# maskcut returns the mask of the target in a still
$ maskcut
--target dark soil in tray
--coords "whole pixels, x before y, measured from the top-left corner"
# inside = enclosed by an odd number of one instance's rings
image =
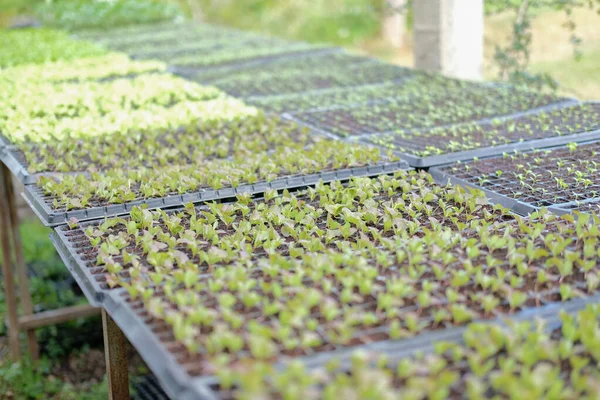
[[[188,56],[199,56],[204,55],[209,57],[213,54],[219,54],[223,52],[229,52],[236,49],[243,49],[244,51],[255,48],[260,49],[271,46],[276,47],[281,46],[283,42],[277,39],[273,39],[266,37],[251,38],[245,39],[243,37],[235,39],[212,40],[202,41],[182,46],[182,45],[164,49],[141,51],[137,51],[130,52],[133,56],[146,59],[157,59],[169,62],[171,59]]]
[[[444,172],[468,183],[538,207],[544,207],[600,197],[600,143],[590,143],[524,153],[513,154],[451,165],[443,168]]]
[[[208,82],[213,83],[217,81],[225,82],[231,79],[238,79],[250,76],[266,74],[275,74],[285,71],[313,71],[324,67],[328,68],[340,65],[354,66],[376,62],[373,59],[349,54],[338,50],[340,49],[331,48],[324,51],[315,51],[293,57],[277,58],[271,58],[260,64],[252,64],[234,68],[222,67],[208,68],[192,74],[193,79],[203,82]]]
[[[366,138],[366,141],[405,153],[423,157],[509,144],[526,141],[583,133],[600,129],[600,103],[576,105],[524,116],[518,118],[480,123],[457,125],[446,127],[404,132],[400,131],[382,135],[372,135]]]
[[[174,33],[172,37],[167,36],[155,40],[135,42],[127,44],[111,46],[110,43],[108,45],[118,50],[131,54],[136,55],[140,53],[146,54],[152,52],[166,51],[167,53],[173,50],[182,47],[192,47],[198,44],[203,44],[211,42],[221,42],[228,39],[235,39],[245,37],[237,32],[217,32],[213,33],[197,32],[191,32],[182,33]]]
[[[592,398],[596,388],[586,383],[593,382],[597,371],[593,345],[598,336],[594,329],[598,327],[597,315],[591,307],[575,316],[564,316],[559,327],[554,323],[547,321],[530,324],[523,322],[505,327],[487,325],[468,328],[462,336],[465,343],[450,341],[438,342],[434,349],[427,348],[423,353],[412,351],[410,355],[397,357],[392,350],[353,352],[349,362],[339,363],[337,368],[320,366],[301,372],[296,381],[307,381],[302,393],[318,396],[334,392],[341,398],[344,393],[362,393],[363,389],[373,395],[370,399],[391,398],[410,398],[415,391],[420,399],[442,398],[451,400],[472,399],[542,398],[555,388],[562,393],[564,398]],[[241,398],[256,387],[260,387],[267,398],[276,399],[285,398],[289,386],[276,384],[292,370],[297,371],[290,363],[284,363],[283,369],[274,368],[267,373],[251,375],[254,371],[244,375],[249,381],[240,380],[232,387],[224,387],[217,383],[209,384],[217,399],[230,400]],[[555,356],[564,343],[569,343],[567,356]],[[535,384],[531,384],[533,376],[543,376],[549,378],[537,380]]]
[[[561,300],[562,295],[557,288],[562,285],[571,285],[582,296],[588,291],[585,274],[579,272],[559,278],[558,270],[543,266],[543,260],[538,260],[519,276],[518,290],[527,296],[518,307],[511,306],[508,299],[514,290],[507,288],[495,290],[480,281],[458,286],[451,282],[459,275],[463,265],[460,260],[443,267],[436,264],[420,269],[418,278],[409,278],[403,266],[376,266],[371,272],[377,271],[377,289],[366,295],[355,290],[350,300],[343,300],[344,292],[343,279],[335,279],[335,269],[316,280],[304,274],[301,287],[325,293],[331,309],[350,311],[356,315],[356,328],[349,337],[338,337],[336,332],[342,321],[342,317],[327,318],[319,306],[310,307],[308,318],[317,322],[319,327],[313,331],[320,341],[318,346],[293,346],[289,348],[279,343],[275,352],[278,356],[299,357],[391,339],[390,323],[400,314],[404,338],[422,331],[438,330],[462,325],[466,322],[450,317],[454,307],[465,307],[474,319],[493,319],[525,309],[543,306]],[[215,374],[215,368],[204,354],[192,354],[176,340],[171,327],[163,321],[151,316],[142,300],[131,301],[124,292],[124,299],[191,375]],[[298,294],[297,287],[286,287],[286,280],[295,278],[295,270],[281,271],[277,275],[258,268],[247,272],[244,278],[257,283],[250,291],[274,301],[278,299],[260,289],[263,284],[279,284],[284,288],[280,301],[293,303]],[[238,332],[244,336],[249,326],[258,323],[266,330],[277,330],[280,313],[268,314],[260,307],[246,307],[240,302],[234,306],[235,315],[241,318]],[[212,289],[189,291],[180,287],[174,291],[200,297],[202,306],[215,311],[215,327],[224,322],[221,318],[224,312],[217,296],[226,293],[235,297],[240,295],[239,291],[228,290],[226,286],[215,293]],[[397,314],[386,314],[382,309],[382,298],[390,288],[389,282],[401,282],[407,285],[405,294],[395,308]],[[508,264],[509,255],[505,248],[491,252],[497,263],[493,268],[482,268],[483,276],[495,277],[498,270],[507,272],[512,269]],[[433,283],[433,289],[428,289],[431,301],[430,305],[424,306],[418,296],[423,290],[423,282]],[[181,309],[160,289],[155,289],[152,297],[161,299],[173,310]],[[232,355],[233,361],[250,356],[250,348],[244,347]],[[545,224],[544,235],[559,232],[563,228],[557,224]],[[205,327],[197,338],[201,344],[213,330]],[[508,226],[498,226],[486,233],[503,235]],[[549,282],[541,283],[537,280],[542,269],[550,276]],[[483,265],[486,261],[486,254],[481,254],[472,265]],[[365,324],[358,315],[373,315],[374,321]],[[457,298],[449,303],[447,296],[450,289],[455,290]],[[484,300],[496,299],[496,305],[490,309]],[[324,281],[334,284],[332,288],[324,289]],[[261,257],[258,253],[253,265],[261,265],[258,261]],[[417,328],[411,325],[410,318],[417,321]],[[370,265],[374,266],[379,263],[373,258]],[[213,281],[210,275],[200,279]],[[305,331],[297,326],[298,335]],[[442,279],[440,267],[445,271]],[[509,229],[517,228],[515,222]],[[460,257],[460,250],[455,254]]]
[[[300,46],[296,48],[293,46],[282,46],[284,47],[274,49],[269,47],[253,52],[241,53],[230,50],[218,55],[216,51],[212,56],[210,61],[202,60],[202,55],[197,55],[199,61],[183,59],[172,59],[171,64],[178,68],[190,71],[200,71],[207,69],[212,72],[213,68],[243,67],[248,64],[268,62],[268,61],[288,57],[294,57],[322,50],[319,48],[312,49],[308,46]]]
[[[365,65],[360,63],[357,67],[342,65],[326,65],[314,72],[309,72],[285,74],[275,74],[269,77],[254,79],[245,78],[239,80],[233,79],[215,83],[217,87],[234,96],[239,97],[268,96],[344,87],[366,85],[402,79],[415,74],[411,70],[387,64],[372,63]]]
[[[287,143],[311,144],[307,131],[288,121],[258,116],[232,121],[217,121],[202,123],[165,132],[147,132],[138,135],[93,137],[65,142],[21,145],[19,149],[11,149],[17,159],[30,173],[59,173],[103,171],[116,168],[126,170],[140,168],[152,168],[164,166],[189,165],[201,160],[226,159],[235,155],[248,154],[271,150],[277,146]]]
[[[155,244],[145,250],[125,230],[128,219],[103,222],[100,228],[88,224],[71,231],[63,227],[63,232],[100,283],[105,280],[130,284],[153,292],[152,299],[162,299],[168,309],[184,312],[190,308],[179,301],[193,295],[203,307],[214,311],[212,323],[198,330],[194,340],[203,346],[216,327],[228,324],[224,295],[234,299],[230,306],[239,320],[232,329],[244,338],[257,323],[266,330],[276,332],[284,311],[269,313],[260,302],[249,307],[241,298],[248,292],[270,302],[280,301],[284,310],[293,310],[308,289],[321,293],[323,301],[307,308],[305,317],[317,324],[314,330],[293,326],[293,338],[311,332],[318,345],[286,344],[274,339],[275,354],[295,357],[402,337],[464,324],[472,319],[490,319],[566,299],[568,294],[579,297],[595,292],[594,280],[587,277],[599,267],[594,259],[588,272],[579,269],[565,270],[563,265],[554,266],[549,260],[557,249],[551,239],[557,234],[577,257],[582,257],[586,233],[581,233],[581,240],[571,241],[576,234],[575,226],[562,220],[521,221],[505,211],[486,205],[484,198],[466,196],[459,201],[453,188],[443,189],[427,182],[422,189],[412,188],[428,178],[426,174],[399,172],[411,176],[395,190],[354,192],[352,184],[332,194],[286,196],[279,204],[277,199],[237,209],[231,204],[214,206],[214,210],[198,209],[151,216],[153,222],[138,212],[136,219],[151,227],[154,233],[139,231],[133,235]],[[191,354],[178,340],[169,324],[151,314],[148,304],[136,299],[129,304],[191,375],[213,374],[216,368],[204,354]],[[199,284],[191,289],[175,284],[164,290],[160,287],[152,289],[148,279],[158,270],[152,266],[151,255],[155,252],[177,251],[198,268]],[[276,252],[257,246],[244,247],[219,256],[221,261],[203,262],[202,252],[214,252],[215,243],[227,243],[241,234],[245,243],[257,243],[259,231],[243,233],[237,229],[246,221],[255,221],[260,210],[270,217],[264,222],[279,240]],[[110,263],[125,268],[116,274],[107,274],[104,266],[97,266],[98,247],[108,250],[117,237],[124,241],[124,250],[137,260],[138,278],[129,278],[129,266],[117,249],[110,258]],[[379,218],[373,218],[344,238],[330,239],[332,223],[341,228],[367,212],[375,215],[394,208],[399,212],[393,221],[407,237]],[[179,234],[171,234],[175,222],[180,232],[203,231],[192,226],[191,220],[210,225],[215,233],[197,236],[197,256],[189,249],[189,240],[178,242]],[[309,216],[312,228],[302,222],[291,228],[302,240],[296,239],[287,225],[290,217],[304,221],[296,211],[317,210]],[[303,241],[322,243],[322,248],[293,256],[292,249],[302,245]],[[252,350],[246,344],[233,353],[232,360],[245,358]],[[385,304],[386,294],[398,300],[390,309]],[[96,249],[91,246],[87,234],[100,239]],[[341,330],[348,318],[354,321],[351,331]],[[510,245],[499,243],[503,236],[515,239]],[[280,295],[274,295],[269,288],[276,285],[282,289]],[[285,264],[275,264],[275,257],[286,257]],[[328,204],[325,196],[331,196],[341,202]],[[253,283],[243,290],[236,286],[240,282]],[[373,286],[363,287],[361,281],[371,281]],[[396,332],[391,328],[394,320],[398,324]],[[430,200],[423,203],[425,193]],[[590,237],[592,248],[597,246]],[[330,316],[329,311],[341,312]]]
[[[421,91],[408,97],[393,99],[358,107],[342,107],[328,110],[296,114],[295,118],[299,121],[315,128],[344,137],[397,131],[416,130],[472,121],[511,114],[555,103],[560,100],[553,96],[537,94],[504,87],[489,87],[471,84],[465,84],[446,87],[437,85],[429,88],[425,85]]]
[[[593,199],[592,201],[580,202],[576,202],[572,204],[566,205],[559,207],[560,209],[565,210],[585,213],[590,212],[596,213],[596,214],[600,215],[600,199]]]
[[[98,276],[98,281],[106,281],[104,267],[96,267],[96,260],[97,250],[92,247],[83,229],[71,230],[67,227],[58,228],[64,230],[72,247],[79,249],[78,254],[82,254],[84,261],[88,262],[87,267],[91,269],[91,273]],[[423,228],[431,228],[432,223],[453,225],[457,222],[466,223],[472,218],[471,213],[466,211],[462,214],[450,219],[446,218],[442,208],[436,207],[430,215],[421,222]],[[512,220],[511,216],[504,211],[494,211],[492,206],[486,205],[474,211],[477,216],[482,217],[484,212],[496,218],[497,222]],[[384,207],[387,201],[399,200],[407,194],[397,193],[391,195],[383,191],[374,199],[379,208]],[[305,191],[301,191],[296,194],[304,206],[321,208],[319,199],[310,201]],[[373,228],[388,231],[387,236],[393,236],[390,226],[384,230],[384,221],[379,221],[373,225]],[[232,233],[233,229],[223,225],[220,229],[220,235],[227,235]],[[325,214],[320,220],[316,221],[318,226],[324,230],[326,226],[326,219]],[[83,223],[83,228],[100,225],[98,222]],[[211,268],[205,266],[200,269],[200,273],[211,273]],[[431,188],[438,190],[445,190],[432,181]],[[263,251],[251,255],[259,258],[265,256]],[[128,250],[138,252],[142,256],[141,249],[135,247]],[[184,226],[189,230],[189,221],[183,221]],[[401,171],[397,174],[414,174],[414,172],[407,172]],[[418,213],[410,218],[416,218],[423,215]],[[119,229],[109,229],[113,233],[117,233]],[[285,242],[291,242],[294,238],[289,238]],[[192,260],[197,257],[189,253]],[[354,241],[359,237],[351,236]],[[290,236],[283,233],[283,238]],[[281,236],[281,228],[277,228]],[[103,287],[108,290],[108,285]],[[343,222],[340,214],[340,222]],[[428,173],[423,175],[429,177]],[[117,262],[121,259],[117,257]],[[202,264],[198,259],[198,264]]]
[[[322,108],[327,108],[345,105],[364,104],[383,100],[389,97],[393,97],[397,96],[403,92],[402,87],[410,86],[419,79],[410,77],[407,86],[405,80],[398,82],[390,82],[379,84],[365,86],[336,88],[331,90],[309,93],[299,93],[267,97],[246,99],[246,103],[260,108],[269,112],[280,114],[286,113],[299,113]]]

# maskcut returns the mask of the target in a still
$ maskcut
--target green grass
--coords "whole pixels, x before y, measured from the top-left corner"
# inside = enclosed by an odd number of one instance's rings
[[[560,92],[565,95],[576,97],[580,99],[595,100],[600,100],[600,50],[585,52],[580,60],[569,58],[558,61],[548,61],[536,63],[532,67],[532,72],[537,72],[548,73],[558,81],[560,86]]]
[[[26,360],[19,363],[3,362],[0,358],[0,392],[3,399],[27,400],[32,399],[57,400],[99,400],[108,398],[108,387],[106,379],[99,383],[87,386],[84,390],[74,387],[72,384],[61,381],[52,375],[52,371],[54,367],[54,362],[46,358],[44,358],[34,364],[30,361]]]
[[[39,364],[34,365],[27,361],[14,364],[0,358],[0,392],[9,399],[105,399],[107,395],[106,382],[86,385],[85,394],[68,383],[62,381],[52,375],[52,369],[63,362],[71,354],[87,350],[90,345],[99,346],[103,340],[99,317],[74,319],[65,323],[36,330],[36,336],[41,348],[43,356]],[[30,290],[35,310],[40,311],[85,303],[85,298],[76,292],[67,284],[69,273],[56,252],[48,236],[51,231],[34,218],[23,220],[21,231],[25,257],[28,266],[38,272],[38,276],[30,278]],[[5,334],[6,327],[4,326],[6,312],[3,289],[0,287],[0,335]],[[61,285],[57,290],[56,283]]]

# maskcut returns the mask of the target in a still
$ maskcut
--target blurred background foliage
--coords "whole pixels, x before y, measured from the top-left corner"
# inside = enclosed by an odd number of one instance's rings
[[[266,33],[286,38],[339,45],[402,65],[412,65],[410,0],[404,10],[408,28],[405,43],[401,48],[392,47],[382,36],[382,26],[386,16],[398,11],[389,6],[389,0],[1,0],[0,5],[0,24],[9,25],[16,15],[27,15],[46,25],[67,29],[77,29],[85,26],[109,29],[114,26],[188,18]],[[508,80],[538,87],[557,87],[564,94],[585,99],[599,99],[600,90],[600,0],[485,0],[486,18],[486,78]]]

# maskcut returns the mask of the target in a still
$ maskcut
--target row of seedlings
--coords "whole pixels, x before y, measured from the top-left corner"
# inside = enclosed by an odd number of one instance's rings
[[[44,221],[49,224],[63,223],[71,218],[70,211],[78,211],[76,217],[91,218],[130,210],[132,205],[154,200],[155,206],[180,205],[186,202],[235,196],[238,191],[259,192],[267,187],[302,187],[320,180],[344,179],[354,175],[370,175],[407,167],[400,162],[383,154],[380,150],[352,144],[338,144],[317,136],[291,122],[268,116],[213,87],[205,87],[151,68],[165,66],[159,62],[133,61],[119,54],[109,54],[104,56],[79,60],[69,69],[61,62],[3,70],[0,79],[7,82],[7,90],[0,98],[4,113],[0,115],[0,126],[9,145],[4,152],[4,160],[23,182],[37,184],[26,189],[31,201]],[[129,76],[131,70],[116,68],[120,76],[113,75],[112,62],[122,57],[125,67],[136,67],[140,73]],[[151,72],[141,73],[144,66]]]
[[[236,46],[217,48],[211,51],[206,52],[202,51],[191,54],[171,58],[169,62],[176,67],[183,71],[209,69],[218,68],[234,65],[242,67],[248,64],[261,63],[266,60],[278,58],[284,56],[288,57],[302,55],[315,51],[328,50],[327,46],[297,42],[284,42],[274,45],[269,40],[252,47]]]
[[[65,33],[57,30],[39,29],[0,30],[0,68],[5,68],[20,65],[62,60],[74,60],[80,58],[98,56],[105,54],[106,50],[93,44],[73,40]]]
[[[143,32],[139,34],[132,34],[126,37],[118,38],[108,37],[101,37],[97,39],[99,43],[105,44],[112,49],[125,52],[136,58],[142,58],[168,60],[201,53],[206,55],[226,49],[253,48],[263,48],[267,46],[281,46],[289,43],[283,40],[253,33],[201,24],[184,24],[185,30],[176,25],[165,31],[160,30],[151,34]]]
[[[269,96],[279,96],[294,93],[314,92],[331,89],[337,89],[406,80],[414,76],[414,71],[409,69],[383,63],[373,62],[363,62],[356,64],[348,63],[339,55],[333,54],[321,65],[317,71],[305,70],[288,70],[270,71],[259,73],[247,73],[241,76],[236,76],[215,81],[213,84],[229,94],[239,98],[251,98]],[[349,60],[356,56],[348,56]]]
[[[183,11],[176,3],[159,1],[121,0],[113,0],[109,1],[60,1],[38,2],[30,5],[34,16],[42,25],[59,29],[76,30],[105,30],[120,26],[143,23],[153,23],[164,24],[164,21],[175,21],[183,18]]]
[[[522,399],[559,398],[565,399],[594,398],[598,390],[597,349],[600,344],[600,309],[595,304],[573,315],[563,314],[558,325],[544,321],[523,322],[502,326],[471,324],[462,336],[462,343],[441,341],[428,351],[420,353],[387,349],[383,351],[355,350],[345,363],[335,356],[321,367],[309,368],[298,362],[289,362],[279,369],[266,362],[251,361],[217,371],[217,382],[210,386],[214,398],[226,399],[255,398],[316,399],[334,400],[342,398],[385,399],[509,398]]]
[[[26,189],[28,194],[48,223],[59,223],[74,217],[81,219],[91,217],[90,212],[104,214],[108,208],[118,213],[129,211],[133,205],[144,203],[158,206],[183,204],[188,201],[204,201],[235,197],[236,193],[244,192],[259,193],[267,188],[302,187],[323,180],[346,179],[351,176],[370,175],[406,168],[405,164],[377,149],[354,144],[337,142],[309,134],[307,130],[287,121],[258,112],[257,115],[218,121],[198,121],[181,128],[136,136],[124,135],[94,138],[65,143],[46,143],[27,147],[18,155],[31,173],[60,172],[65,174],[40,177],[36,186]],[[69,157],[59,157],[68,151]],[[88,174],[70,174],[75,171]]]
[[[513,200],[524,213],[530,213],[539,208],[552,206],[560,209],[578,211],[600,211],[600,146],[597,141],[580,143],[573,142],[563,146],[524,152],[510,152],[501,156],[470,160],[437,168],[435,173],[466,185],[482,188],[493,196],[499,195]]]
[[[416,130],[398,129],[391,133],[366,136],[363,141],[397,153],[414,166],[423,167],[446,164],[453,161],[501,154],[505,152],[564,144],[574,141],[584,141],[600,136],[600,103],[585,103],[569,105],[530,113],[526,115],[508,118],[496,118],[483,122],[475,122]]]
[[[201,377],[221,372],[219,387],[227,393],[232,383],[227,371],[240,371],[246,365],[278,363],[287,358],[301,358],[376,343],[398,345],[407,338],[466,324],[476,320],[493,320],[509,315],[535,315],[535,310],[556,309],[556,304],[596,294],[600,283],[598,257],[600,246],[597,216],[560,217],[542,210],[529,218],[521,218],[500,207],[490,206],[483,192],[436,184],[426,172],[400,171],[391,176],[353,179],[349,184],[322,185],[297,193],[267,191],[263,200],[253,202],[249,196],[240,195],[235,203],[209,204],[196,208],[191,204],[171,212],[134,208],[129,216],[56,229],[60,239],[77,263],[71,266],[92,281],[99,292],[121,287],[127,292],[118,297],[139,315],[124,331],[135,343],[140,324],[145,324],[159,337],[162,348],[192,377]],[[245,391],[243,382],[235,381]]]
[[[275,62],[282,58],[296,57],[316,53],[337,51],[336,49],[304,43],[291,42],[254,33],[240,31],[203,24],[186,23],[182,24],[163,25],[154,30],[149,27],[139,27],[138,29],[124,28],[102,35],[88,36],[114,49],[125,52],[137,58],[150,58],[168,61],[179,73],[192,76],[202,72],[215,73],[226,77],[222,70],[233,71],[266,63]],[[128,35],[119,35],[123,30]]]
[[[400,90],[400,94],[371,103],[355,105],[331,107],[321,110],[293,114],[294,119],[314,128],[341,137],[357,137],[383,133],[392,133],[400,128],[408,133],[431,128],[474,121],[485,120],[495,117],[506,116],[546,106],[565,103],[565,99],[509,86],[491,85],[449,79],[439,76],[433,76],[424,84],[412,89],[408,95]]]
[[[98,81],[54,82],[45,80],[13,79],[19,72],[17,68],[6,75],[0,71],[0,81],[8,83],[2,86],[7,89],[0,97],[2,108],[0,115],[0,127],[7,142],[14,145],[64,140],[70,138],[79,138],[117,134],[127,135],[145,129],[164,129],[185,124],[198,118],[199,113],[216,118],[255,113],[255,109],[244,105],[238,100],[227,96],[216,88],[200,86],[169,74],[152,72],[129,77]],[[45,65],[31,69],[48,69],[55,66]],[[102,69],[101,61],[96,67]],[[150,63],[151,68],[156,63]]]
[[[135,49],[139,46],[149,45],[143,50],[150,50],[153,44],[170,43],[174,45],[184,39],[201,39],[205,37],[219,38],[222,35],[240,33],[239,31],[229,28],[214,26],[209,24],[189,22],[181,22],[179,23],[169,22],[157,24],[147,24],[119,27],[108,30],[79,30],[73,33],[73,36],[80,39],[94,42],[110,48],[114,50],[127,52]]]
[[[292,93],[245,99],[249,103],[273,113],[293,115],[305,113],[309,111],[317,112],[334,108],[347,107],[361,105],[378,104],[387,99],[393,101],[399,101],[403,99],[416,98],[423,92],[423,88],[428,88],[429,91],[443,95],[453,90],[457,90],[461,84],[456,81],[438,76],[413,70],[409,77],[400,81],[397,76],[388,75],[385,79],[380,79],[380,83],[351,87],[344,87],[306,93]],[[395,67],[398,74],[403,69],[388,65],[382,67],[376,64],[375,68],[388,68],[391,73]],[[355,68],[351,67],[350,71],[357,69],[364,69],[362,64]],[[364,70],[368,71],[370,66],[366,64]],[[378,142],[373,142],[377,145],[382,145]]]
[[[187,76],[191,79],[198,82],[210,84],[221,80],[225,81],[229,79],[238,77],[242,78],[253,75],[259,75],[276,74],[282,71],[293,72],[310,71],[323,68],[329,70],[338,67],[355,67],[360,64],[365,65],[378,62],[376,60],[348,53],[339,48],[329,48],[290,57],[271,58],[260,63],[253,63],[247,64],[242,67],[236,66],[223,66],[216,68],[194,71]]]

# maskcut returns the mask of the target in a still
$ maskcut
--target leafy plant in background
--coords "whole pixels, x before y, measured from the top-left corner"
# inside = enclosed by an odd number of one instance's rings
[[[314,0],[309,2],[290,0],[249,0],[228,2],[217,0],[196,0],[190,2],[198,4],[203,13],[206,20],[220,23],[244,29],[265,31],[279,36],[316,42],[325,42],[337,44],[355,45],[378,34],[384,2],[383,0],[368,1],[362,0]]]
[[[554,90],[558,88],[558,84],[548,73],[531,73],[529,69],[532,40],[532,22],[537,12],[545,8],[563,11],[568,19],[563,26],[569,34],[576,58],[582,57],[578,49],[581,41],[576,32],[576,24],[573,17],[573,9],[587,7],[600,13],[600,0],[505,0],[503,1],[486,1],[486,13],[491,14],[501,12],[510,11],[515,13],[515,18],[512,24],[512,30],[509,42],[506,46],[496,46],[494,60],[499,70],[499,78],[515,83],[537,88]]]
[[[106,379],[100,383],[91,385],[84,391],[58,379],[52,375],[52,369],[54,365],[51,359],[44,358],[34,364],[32,361],[24,361],[17,363],[4,362],[0,360],[0,392],[4,399],[26,400],[33,399],[58,400],[95,400],[106,399],[108,395],[108,387]]]
[[[21,30],[0,31],[0,68],[10,67],[23,64],[48,62],[62,60],[71,60],[79,58],[98,56],[105,54],[106,50],[92,43],[83,41],[78,41],[71,38],[64,32],[51,29],[25,29]]]
[[[35,16],[46,26],[59,27],[64,29],[75,30],[85,28],[97,28],[106,29],[111,27],[144,23],[152,23],[162,21],[172,21],[183,18],[183,12],[175,3],[157,0],[113,0],[109,1],[95,0],[48,0],[34,7]]]

